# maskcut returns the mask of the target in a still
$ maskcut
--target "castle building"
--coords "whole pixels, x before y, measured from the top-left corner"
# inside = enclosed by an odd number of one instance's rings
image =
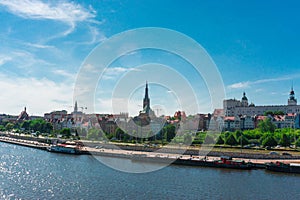
[[[300,113],[300,105],[297,105],[297,100],[295,97],[295,93],[292,86],[289,97],[287,105],[272,105],[260,106],[256,106],[252,103],[248,105],[248,99],[245,92],[244,91],[243,96],[241,100],[232,99],[224,100],[223,103],[223,107],[225,116],[238,116],[245,115],[249,116],[262,115],[266,112],[269,111],[280,111],[286,114],[287,113]]]
[[[288,105],[293,105],[291,106],[297,105],[297,99],[295,98],[295,94],[292,86],[290,93],[290,96],[288,100]]]

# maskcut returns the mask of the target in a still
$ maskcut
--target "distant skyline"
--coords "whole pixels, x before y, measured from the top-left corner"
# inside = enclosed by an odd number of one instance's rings
[[[161,1],[157,0],[93,1],[89,0],[59,1],[27,0],[23,1],[13,0],[0,0],[0,44],[0,113],[19,114],[26,105],[29,115],[42,115],[47,112],[64,109],[72,112],[74,103],[73,92],[77,74],[84,60],[97,45],[114,35],[127,30],[144,27],[159,27],[171,29],[182,33],[192,38],[204,47],[215,63],[219,70],[223,80],[226,91],[226,98],[232,98],[241,99],[244,90],[250,102],[260,105],[286,105],[292,85],[297,99],[300,99],[300,39],[300,23],[299,12],[300,2],[290,0],[284,2],[279,0],[269,1],[244,1],[232,0],[216,2],[212,1],[193,1],[185,2],[177,0],[169,0]],[[194,112],[208,113],[213,111],[205,82],[195,74],[187,62],[169,53],[152,50],[141,50],[117,59],[103,75],[95,99],[95,113],[111,113],[111,92],[118,81],[125,74],[137,72],[137,67],[152,62],[170,66],[175,69],[193,84],[193,89],[200,100],[199,110]],[[188,98],[177,96],[166,87],[156,84],[148,76],[151,105],[156,105],[167,115],[173,115],[176,110],[181,109],[177,98]],[[129,109],[130,115],[137,115],[143,100],[144,85],[137,85],[128,101],[132,104]],[[162,72],[161,78],[172,79]],[[78,101],[78,106],[83,106]]]

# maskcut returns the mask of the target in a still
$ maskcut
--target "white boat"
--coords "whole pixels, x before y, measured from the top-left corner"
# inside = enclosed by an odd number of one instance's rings
[[[80,153],[77,147],[78,146],[73,145],[59,144],[55,145],[51,145],[48,149],[48,151],[53,152],[61,153],[74,154],[78,154]]]

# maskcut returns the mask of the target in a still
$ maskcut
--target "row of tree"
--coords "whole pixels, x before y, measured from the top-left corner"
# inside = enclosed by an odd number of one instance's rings
[[[90,140],[112,140],[124,142],[137,142],[142,143],[146,141],[157,143],[169,143],[170,141],[187,144],[214,144],[235,146],[236,145],[243,145],[253,144],[261,146],[268,146],[272,147],[278,145],[288,147],[292,144],[300,147],[300,130],[296,130],[288,128],[281,129],[277,129],[270,119],[266,118],[265,120],[260,122],[257,129],[231,132],[222,132],[220,135],[206,132],[197,132],[195,135],[188,131],[180,135],[176,135],[176,128],[174,125],[170,124],[165,125],[159,133],[154,134],[150,131],[147,138],[142,138],[136,130],[131,133],[126,133],[121,128],[117,128],[114,133],[106,133],[98,128],[92,128],[88,130],[83,128],[72,129],[66,128],[54,131],[52,124],[42,119],[38,119],[25,121],[19,124],[7,123],[4,125],[0,125],[0,130],[3,131],[5,130],[10,131],[14,129],[18,131],[15,132],[32,133],[32,132],[44,134],[55,137],[59,134],[64,138],[78,138]]]

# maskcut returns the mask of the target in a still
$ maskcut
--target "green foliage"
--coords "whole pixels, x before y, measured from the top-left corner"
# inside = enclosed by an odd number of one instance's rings
[[[13,129],[14,125],[13,123],[7,123],[5,127],[5,128],[7,131],[11,131]]]
[[[42,119],[37,119],[33,120],[27,120],[22,122],[20,126],[22,128],[28,131],[30,130],[42,132],[40,133],[51,133],[53,129],[53,127],[51,123],[46,121]]]
[[[248,140],[249,144],[261,145],[259,144],[261,144],[259,140],[260,139],[250,139]]]
[[[290,138],[286,135],[288,134],[283,133],[279,142],[279,144],[285,147],[290,146]]]
[[[70,138],[71,136],[71,130],[68,128],[62,128],[64,129],[60,130],[60,134],[65,138]]]
[[[5,131],[5,127],[2,125],[0,125],[0,131]]]
[[[207,134],[205,140],[205,144],[215,144],[215,141],[213,136],[209,134]]]
[[[269,147],[273,147],[277,145],[278,144],[274,137],[270,135],[268,136],[264,139],[263,138],[262,144],[264,147],[269,146]]]
[[[167,140],[165,141],[169,142],[174,138],[176,133],[175,132],[175,126],[170,124],[168,125],[167,125],[162,129],[163,135],[163,137]]]
[[[300,137],[296,140],[295,144],[296,148],[299,147],[300,147]]]
[[[222,136],[220,135],[217,140],[216,144],[224,144],[225,142]]]
[[[230,134],[225,140],[225,144],[230,145],[230,146],[237,145],[238,144],[233,134]]]
[[[118,127],[119,128],[116,128],[115,132],[115,136],[116,138],[120,138],[121,139],[124,135],[125,133],[122,129]]]
[[[184,137],[184,144],[188,145],[192,144],[193,139],[191,134],[185,134]]]
[[[273,111],[275,112],[271,111],[268,111],[264,112],[265,117],[266,116],[271,115],[271,116],[278,115],[282,115],[286,114],[282,111]]]
[[[265,118],[264,120],[259,122],[258,126],[261,132],[264,133],[269,132],[274,133],[276,128],[275,124],[272,123],[270,118]]]
[[[243,132],[241,130],[237,130],[236,132],[235,130],[235,137],[238,138],[243,135]]]
[[[242,144],[242,146],[249,144],[249,140],[247,139],[248,138],[243,135],[241,135],[238,139],[238,143],[241,144]]]
[[[102,131],[101,133],[100,129],[95,128],[91,128],[90,130],[89,128],[87,135],[87,139],[92,140],[99,140],[100,138],[101,136],[102,138]],[[111,137],[106,136],[109,138],[107,139],[111,139],[113,136],[113,134],[111,134]]]

